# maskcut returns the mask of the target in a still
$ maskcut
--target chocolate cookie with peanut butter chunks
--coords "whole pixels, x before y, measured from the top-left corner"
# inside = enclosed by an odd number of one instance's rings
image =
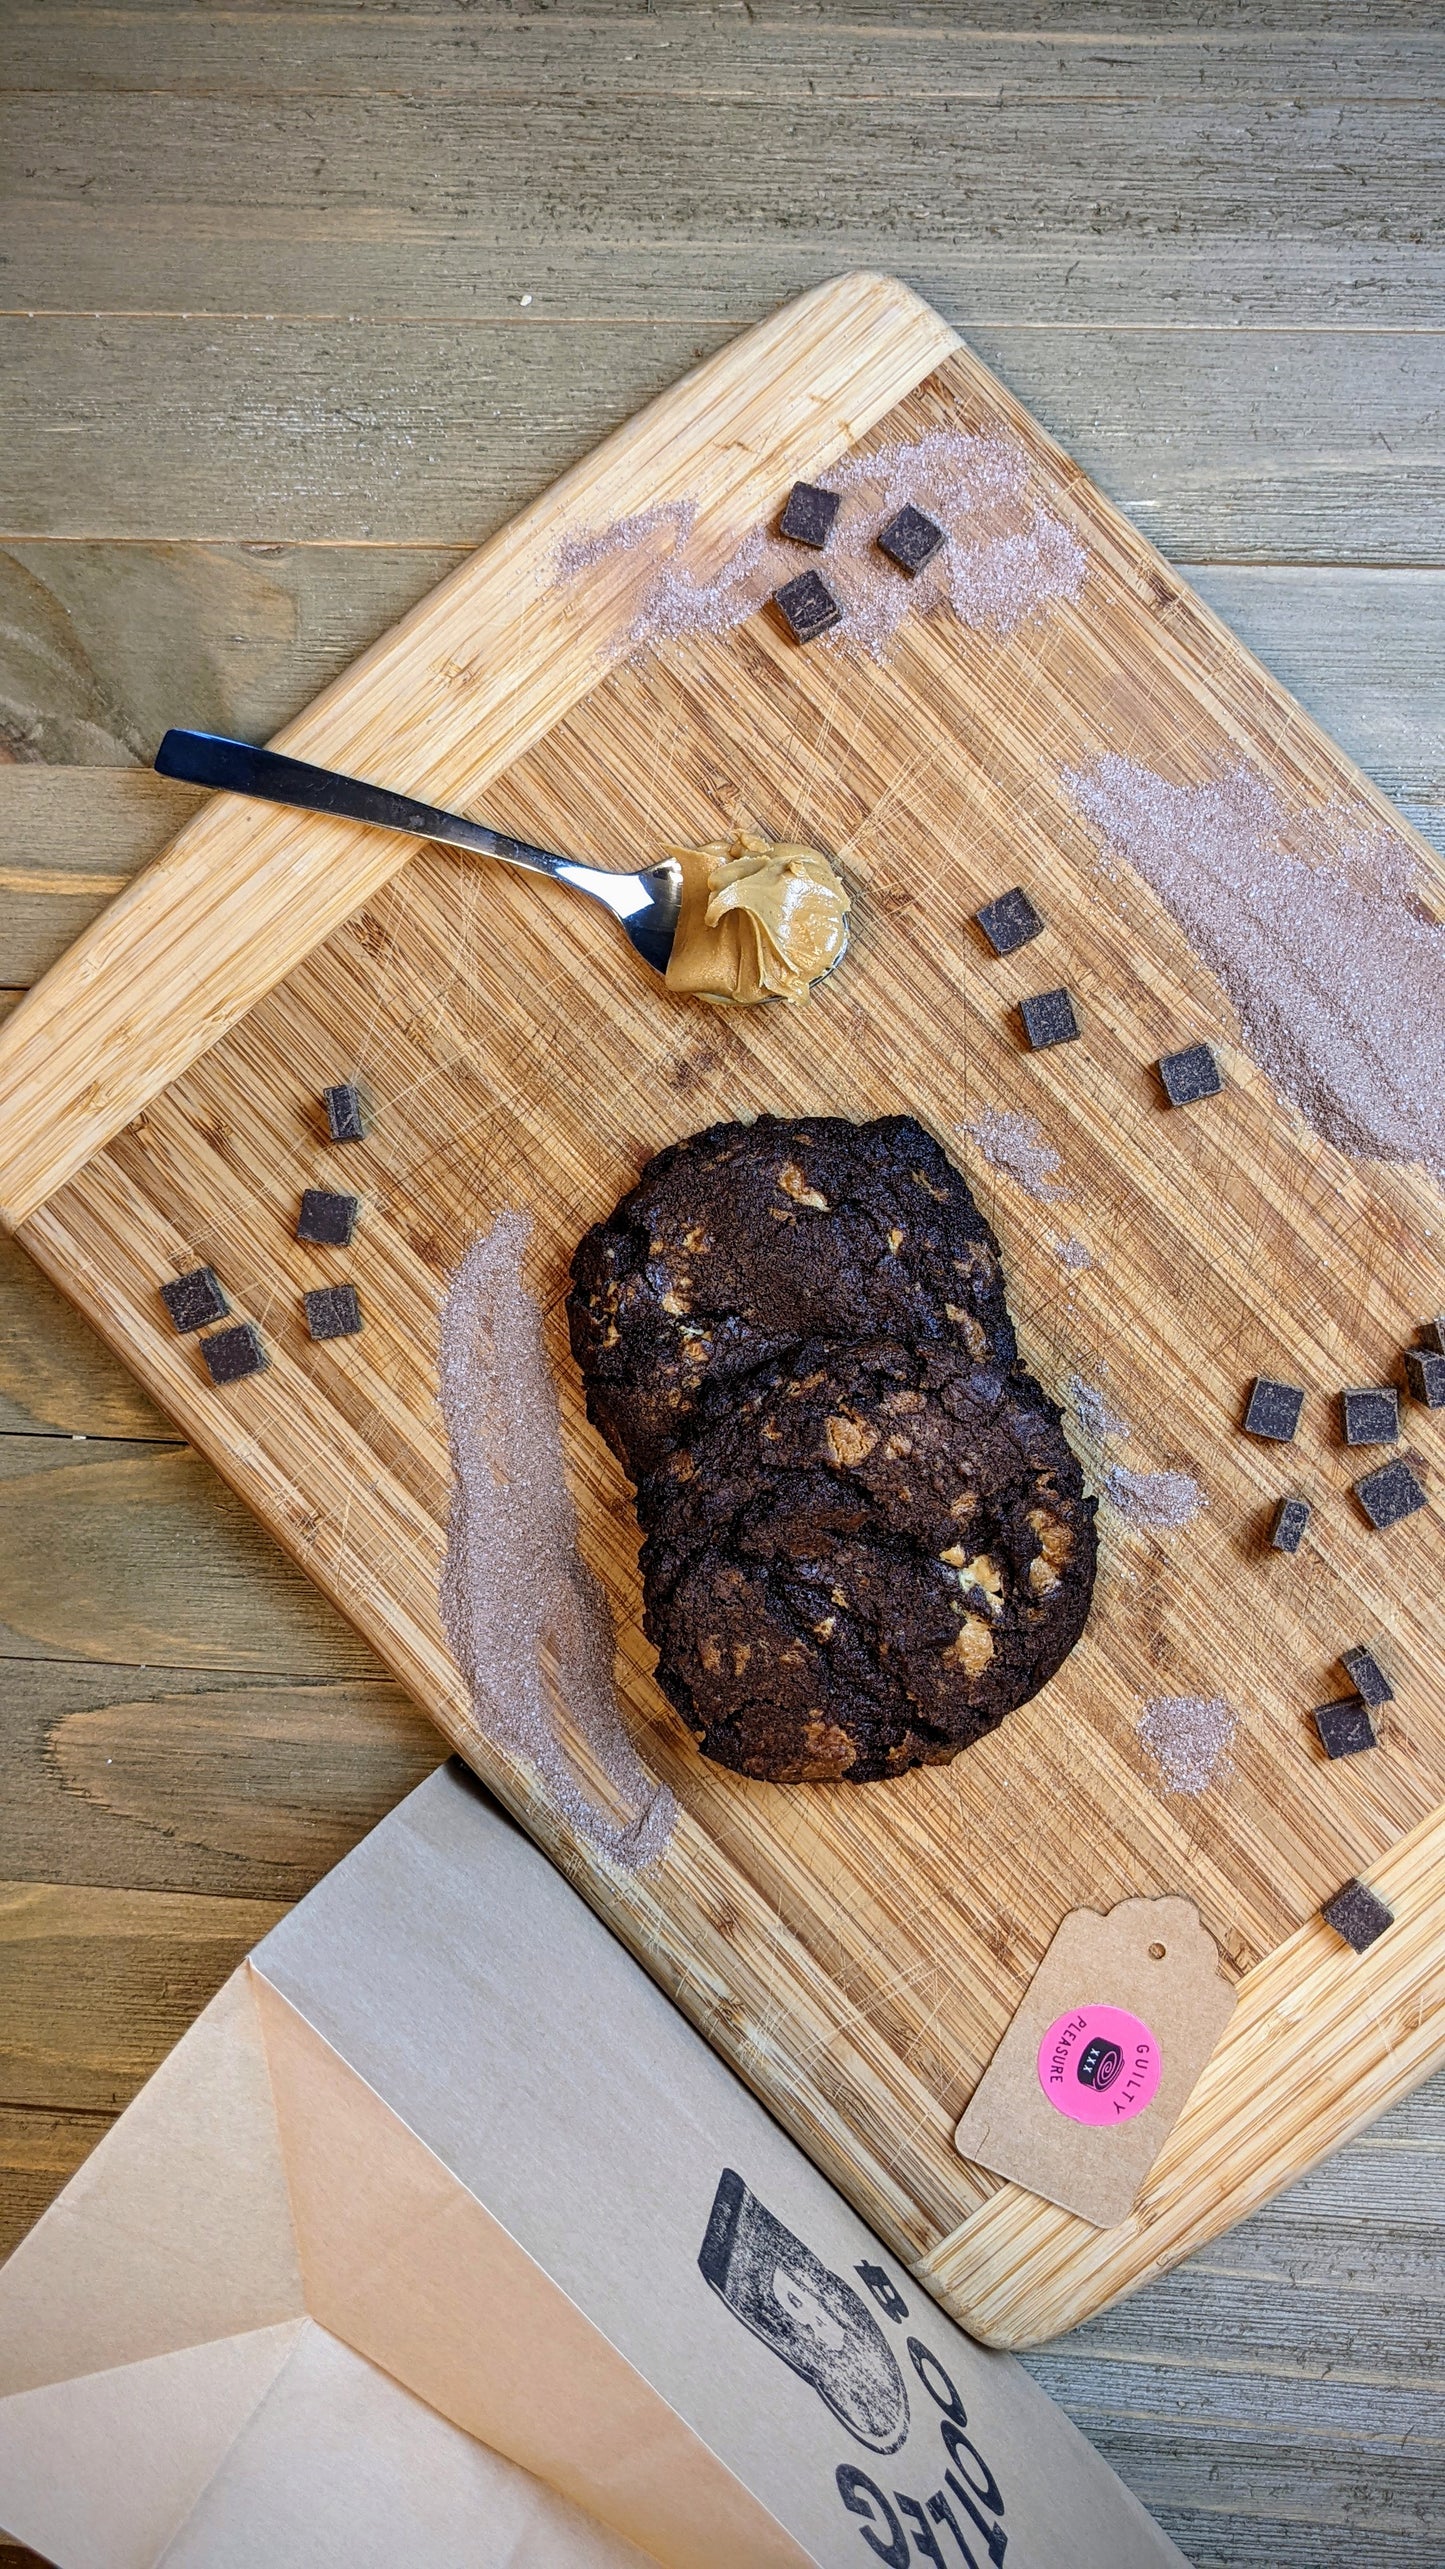
[[[608,1219],[587,1233],[574,1257],[569,1312],[572,1346],[585,1380],[589,1416],[637,1481],[688,1435],[702,1393],[743,1381],[808,1338],[885,1338],[955,1347],[973,1363],[1015,1364],[1016,1345],[1004,1298],[998,1244],[960,1173],[914,1118],[896,1115],[860,1125],[840,1118],[763,1118],[716,1126],[660,1153]]]
[[[732,1393],[710,1383],[694,1411],[687,1440],[673,1446],[639,1488],[647,1633],[659,1651],[659,1683],[712,1760],[773,1782],[872,1781],[954,1757],[1047,1683],[1079,1636],[1088,1612],[1095,1568],[1094,1509],[1055,1407],[1021,1368],[974,1362],[957,1345],[933,1341],[809,1342]]]

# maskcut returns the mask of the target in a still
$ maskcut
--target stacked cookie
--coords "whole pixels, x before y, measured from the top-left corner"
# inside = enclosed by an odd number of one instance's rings
[[[637,1484],[648,1635],[659,1651],[659,1682],[712,1759],[774,1781],[873,1780],[953,1757],[1046,1683],[1082,1631],[1094,1582],[1093,1509],[1055,1406],[1019,1364],[995,1240],[960,1174],[915,1120],[763,1119],[714,1127],[660,1154],[610,1217],[586,1235],[575,1256],[568,1319],[592,1418]]]

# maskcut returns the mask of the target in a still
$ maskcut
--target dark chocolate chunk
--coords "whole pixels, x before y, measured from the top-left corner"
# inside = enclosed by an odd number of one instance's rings
[[[321,1189],[305,1189],[302,1195],[296,1234],[298,1240],[314,1244],[340,1246],[350,1245],[359,1208],[359,1199],[353,1195]]]
[[[229,1305],[214,1271],[208,1266],[201,1266],[159,1287],[160,1294],[176,1330],[184,1335],[228,1315]]]
[[[934,556],[945,541],[944,531],[912,504],[908,504],[882,528],[876,540],[880,549],[901,569],[911,577],[916,576]]]
[[[212,1383],[222,1385],[241,1380],[266,1368],[268,1360],[260,1334],[254,1323],[243,1321],[202,1339],[200,1346]]]
[[[312,1340],[321,1341],[358,1333],[362,1327],[362,1317],[355,1287],[347,1282],[306,1291],[304,1300],[308,1329]]]
[[[1376,1735],[1368,1707],[1356,1696],[1333,1701],[1315,1709],[1312,1716],[1324,1751],[1331,1760],[1359,1753],[1377,1745]]]
[[[1304,1400],[1304,1390],[1279,1381],[1260,1377],[1254,1382],[1242,1424],[1245,1431],[1256,1436],[1277,1441],[1291,1441],[1296,1433]]]
[[[1357,1952],[1364,1952],[1394,1923],[1394,1915],[1365,1884],[1353,1878],[1322,1904],[1320,1913],[1328,1925]]]
[[[1202,1042],[1159,1059],[1157,1070],[1170,1107],[1178,1107],[1197,1102],[1221,1092],[1223,1083],[1213,1051],[1208,1044]]]
[[[1290,1554],[1298,1552],[1311,1515],[1310,1503],[1302,1497],[1292,1495],[1281,1499],[1275,1514],[1270,1537],[1271,1548]]]
[[[1340,1395],[1344,1441],[1352,1446],[1397,1442],[1399,1435],[1399,1411],[1398,1394],[1393,1388],[1373,1389],[1347,1389]]]
[[[330,1137],[333,1143],[356,1142],[366,1138],[361,1097],[355,1084],[346,1083],[328,1087],[323,1093]]]
[[[1445,1313],[1421,1324],[1419,1333],[1425,1349],[1445,1356]]]
[[[996,955],[1003,956],[1014,951],[1041,933],[1045,923],[1022,887],[1016,887],[983,906],[975,915],[977,923]]]
[[[1019,1010],[1030,1049],[1042,1049],[1078,1040],[1080,1031],[1068,988],[1061,987],[1019,1001]]]
[[[1426,1506],[1426,1493],[1415,1473],[1403,1458],[1396,1458],[1353,1484],[1353,1492],[1375,1529],[1386,1529]]]
[[[1431,1409],[1445,1408],[1445,1354],[1427,1350],[1414,1349],[1405,1351],[1404,1362],[1410,1392],[1415,1399]]]
[[[783,585],[774,595],[773,601],[794,639],[802,645],[809,642],[841,621],[842,607],[816,572],[807,571]]]
[[[1368,1646],[1361,1644],[1341,1652],[1339,1663],[1344,1669],[1357,1693],[1367,1705],[1377,1706],[1394,1700],[1393,1687]]]
[[[779,522],[779,532],[785,538],[820,550],[826,545],[841,504],[841,496],[823,487],[800,481],[793,485]]]

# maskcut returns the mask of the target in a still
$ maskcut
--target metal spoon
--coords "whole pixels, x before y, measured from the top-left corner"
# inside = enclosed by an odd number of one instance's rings
[[[595,870],[566,857],[501,835],[479,822],[331,770],[221,736],[173,728],[166,733],[153,764],[158,773],[200,785],[347,818],[488,857],[519,869],[549,876],[589,896],[615,915],[638,954],[661,975],[666,971],[679,916],[683,869],[672,857],[638,873]]]

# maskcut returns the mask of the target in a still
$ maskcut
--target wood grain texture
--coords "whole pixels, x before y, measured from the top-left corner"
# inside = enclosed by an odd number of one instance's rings
[[[1323,1379],[1372,1377],[1433,1289],[1399,1247],[1427,1230],[1433,1195],[1419,1177],[1350,1166],[1297,1127],[1235,1047],[1217,994],[1141,885],[1116,882],[1102,905],[1054,778],[1109,728],[1110,688],[1122,689],[1135,754],[1202,772],[1244,754],[1305,800],[1374,809],[1364,783],[969,358],[958,355],[876,430],[879,437],[955,419],[1018,437],[1098,566],[1089,598],[1000,643],[935,616],[912,628],[889,666],[793,654],[764,624],[614,673],[492,788],[506,825],[601,856],[622,844],[645,795],[662,839],[707,837],[770,791],[788,824],[841,851],[858,895],[859,948],[848,977],[799,1019],[709,1020],[663,1007],[585,915],[526,883],[499,882],[475,938],[476,872],[427,851],[29,1223],[21,1236],[137,1363],[146,1382],[712,2033],[720,1981],[735,2009],[724,2047],[969,2324],[1016,2342],[1079,2315],[1228,2218],[1217,2170],[1252,2119],[1279,2132],[1248,2164],[1274,2185],[1349,2128],[1359,2104],[1317,2075],[1284,2112],[1285,2048],[1255,2030],[1298,1984],[1314,2008],[1393,2023],[1366,2082],[1373,2111],[1433,2057],[1423,1902],[1444,1765],[1427,1518],[1415,1569],[1334,1508],[1304,1581],[1272,1579],[1254,1533],[1272,1475],[1235,1432],[1241,1384],[1299,1354],[1306,1317]],[[554,1313],[572,1240],[658,1142],[720,1113],[787,1100],[858,1114],[910,1103],[952,1135],[972,1099],[1031,1104],[1060,1143],[1097,1262],[1066,1294],[1047,1226],[992,1190],[1031,1358],[1053,1383],[1083,1361],[1136,1418],[1168,1414],[1181,1326],[1195,1349],[1190,1453],[1213,1503],[1182,1544],[1110,1530],[1106,1589],[1091,1634],[1047,1696],[955,1767],[870,1795],[780,1796],[720,1778],[693,1757],[650,1687],[622,1486],[566,1395],[586,1547],[620,1611],[626,1700],[646,1753],[680,1793],[688,1818],[655,1881],[599,1884],[518,1769],[477,1738],[434,1619],[447,1476],[429,1378],[436,1298],[470,1231],[504,1200],[533,1211],[538,1289]],[[1166,2156],[1129,2233],[1062,2237],[962,2166],[946,2136],[1063,1909],[1178,1884],[1181,1868],[1232,1964],[1268,1993],[1217,2056],[1221,2106],[1180,2179]],[[317,1160],[313,1099],[344,1058],[376,1098],[364,1225],[350,1259],[369,1318],[363,1339],[319,1354],[298,1333],[301,1270],[284,1209]],[[1015,976],[972,971],[966,913],[1020,858],[1020,834],[1092,1030],[1087,1062],[1020,1056],[1007,1030]],[[1365,1600],[1392,1632],[1410,1714],[1349,1789],[1306,1748],[1307,1669],[1326,1665]],[[1183,1815],[1155,1798],[1132,1734],[1141,1698],[1166,1683],[1248,1704],[1232,1789]],[[272,1370],[218,1407],[190,1346],[156,1326],[155,1276],[204,1255],[268,1333]],[[1329,1970],[1304,1919],[1349,1871],[1399,1868],[1402,1923],[1368,1960]],[[1143,1067],[1184,1027],[1222,1045],[1233,1084],[1207,1120],[1160,1118]],[[1350,1303],[1302,1304],[1303,1278],[1340,1265],[1345,1236],[1368,1282]],[[1016,2216],[1025,2241],[1011,2291],[972,2244]],[[787,1973],[790,2011],[756,2016],[746,1995]],[[1248,1591],[1248,1606],[1220,1626],[1217,1597]],[[1310,1470],[1341,1480],[1342,1462],[1311,1446]],[[968,1884],[989,1844],[987,1908]],[[826,2078],[813,2048],[831,2012]],[[1148,961],[1120,985],[1120,951]]]
[[[288,1900],[299,1898],[440,1761],[445,1750],[432,1725],[393,1683],[373,1678],[259,1677],[243,1671],[40,1660],[10,1663],[5,1672],[6,1720],[0,1732],[0,1878]]]
[[[60,2112],[113,2113],[125,2105],[256,1941],[284,1916],[287,1903],[0,1881],[0,1945],[6,1961],[0,1976],[0,2101]]]
[[[530,743],[549,731],[626,646],[617,622],[615,578],[593,582],[586,611],[558,591],[551,570],[562,537],[636,506],[687,498],[704,551],[725,559],[752,523],[774,511],[799,471],[826,469],[956,343],[953,332],[903,286],[862,273],[819,289],[718,355],[650,405],[499,534],[279,737],[295,754],[366,774],[384,750],[391,782],[434,803],[464,808]],[[411,857],[412,841],[330,819],[300,840],[291,815],[218,801],[204,808],[144,879],[121,896],[0,1031],[0,1212],[12,1225],[33,1209],[352,910],[380,890]],[[146,976],[168,993],[118,1046]]]
[[[156,854],[193,807],[186,788],[152,775],[146,762],[168,724],[267,738],[466,557],[460,549],[424,546],[126,544],[100,540],[19,544],[0,551],[0,735],[16,764],[0,764],[0,985],[33,979],[54,960],[74,911],[52,920],[44,902],[78,898],[72,887],[42,894],[29,889],[30,873],[93,873],[98,843],[122,873]],[[1190,575],[1200,595],[1427,835],[1445,827],[1445,722],[1435,672],[1445,654],[1445,574],[1427,569],[1205,564]],[[90,770],[92,803],[69,769]],[[1120,494],[1126,506],[1149,495],[1131,485]]]
[[[14,11],[0,119],[0,161],[23,219],[5,276],[13,307],[495,317],[532,292],[531,314],[746,323],[767,303],[848,265],[888,258],[945,308],[963,298],[973,326],[993,320],[1431,323],[1438,310],[1442,253],[1431,176],[1439,54],[1428,32],[1376,34],[1339,48],[1309,32],[1235,26],[1226,40],[1194,27],[1093,35],[1061,11],[1052,25],[989,29],[936,9],[912,25],[858,17],[643,13],[585,22],[561,15],[288,14],[283,45],[263,14],[50,8]]]
[[[0,476],[0,539],[256,540],[475,543],[686,368],[728,347],[728,322],[532,326],[530,313],[499,324],[247,318],[0,316],[0,367],[10,431]],[[1171,558],[1441,564],[1437,340],[1428,330],[1034,329],[972,321],[968,342],[1110,496],[1123,497]]]

